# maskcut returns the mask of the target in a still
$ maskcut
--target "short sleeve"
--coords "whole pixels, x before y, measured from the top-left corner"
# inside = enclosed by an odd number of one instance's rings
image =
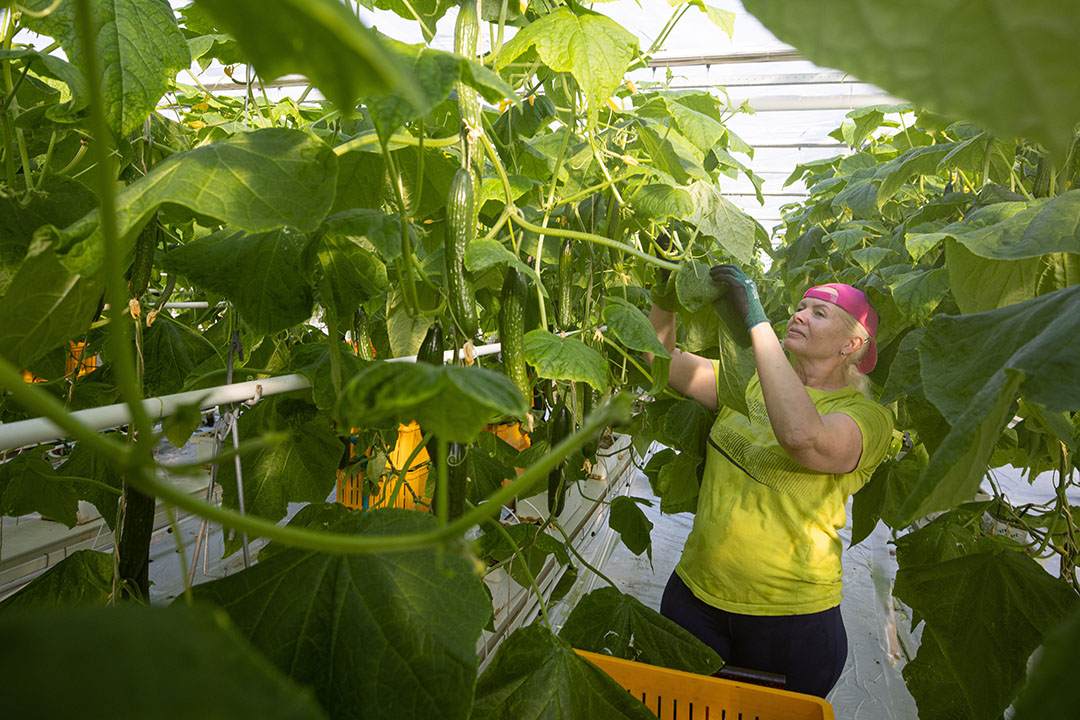
[[[848,415],[858,424],[862,437],[862,453],[856,471],[868,477],[883,460],[892,436],[894,424],[891,412],[881,405],[859,397],[859,402],[837,410]]]

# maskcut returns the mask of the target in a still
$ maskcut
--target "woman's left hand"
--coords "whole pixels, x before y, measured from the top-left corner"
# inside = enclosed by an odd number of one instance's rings
[[[769,322],[760,300],[755,283],[737,266],[729,264],[714,265],[710,270],[710,275],[713,281],[728,287],[727,296],[744,320],[748,330],[758,324]]]

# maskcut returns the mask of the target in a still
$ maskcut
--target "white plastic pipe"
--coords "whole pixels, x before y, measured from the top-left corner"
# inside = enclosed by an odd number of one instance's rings
[[[294,374],[174,394],[144,400],[143,405],[150,417],[155,420],[174,414],[180,407],[198,404],[201,409],[253,399],[257,395],[266,396],[308,388],[311,384],[304,376]],[[0,451],[66,438],[68,433],[48,419],[36,418],[17,422],[0,424]],[[132,420],[127,404],[121,403],[73,412],[72,417],[95,430],[103,430],[127,424]]]
[[[255,380],[146,399],[142,404],[153,421],[176,413],[181,407],[198,404],[201,409],[250,400],[257,396],[264,397],[309,388],[311,383],[303,376],[292,374],[259,380]],[[24,446],[65,439],[69,434],[47,418],[35,418],[11,423],[0,423],[0,452]],[[132,420],[127,404],[120,403],[70,413],[73,417],[94,430],[99,431],[128,424]],[[477,346],[472,354],[477,357],[498,353],[501,349],[500,343]],[[388,362],[415,362],[416,355],[389,359]],[[444,352],[444,363],[454,358],[454,350]]]

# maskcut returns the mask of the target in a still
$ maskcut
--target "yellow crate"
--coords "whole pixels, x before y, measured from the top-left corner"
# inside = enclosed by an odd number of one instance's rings
[[[351,509],[364,509],[380,507],[391,507],[426,510],[428,505],[425,496],[430,459],[426,448],[422,448],[414,459],[412,465],[405,475],[405,481],[396,494],[392,492],[398,485],[398,475],[382,475],[378,484],[379,494],[365,497],[363,493],[363,473],[360,465],[348,476],[344,470],[338,470],[336,500]],[[389,453],[389,460],[395,468],[403,466],[422,439],[422,434],[418,425],[414,421],[408,425],[400,425],[394,450]],[[355,456],[355,448],[350,448],[350,456]]]
[[[659,718],[666,720],[791,720],[833,720],[834,714],[830,704],[818,697],[673,670],[584,651],[576,650],[579,654],[599,667],[640,700]]]

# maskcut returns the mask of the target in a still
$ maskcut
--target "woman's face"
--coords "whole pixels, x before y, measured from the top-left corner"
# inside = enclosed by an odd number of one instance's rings
[[[840,352],[851,338],[846,328],[847,324],[843,316],[844,311],[834,304],[814,298],[803,298],[787,325],[787,330],[783,345],[791,353],[810,359],[839,357]]]

